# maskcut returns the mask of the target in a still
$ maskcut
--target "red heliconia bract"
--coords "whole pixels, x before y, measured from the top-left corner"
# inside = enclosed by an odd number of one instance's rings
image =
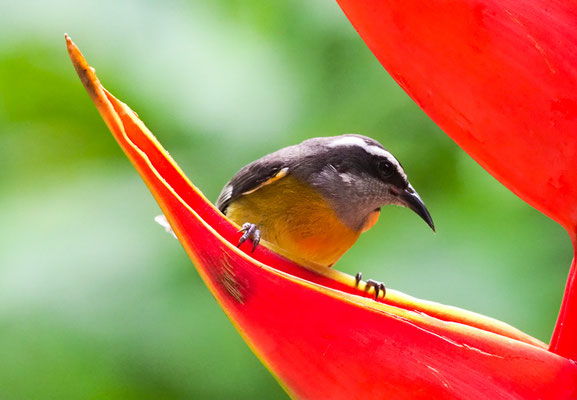
[[[457,399],[470,400],[501,399],[571,399],[577,397],[577,366],[572,361],[549,352],[541,342],[505,324],[477,314],[413,298],[391,290],[383,302],[374,301],[360,288],[355,287],[353,278],[333,270],[311,271],[291,262],[261,246],[250,255],[234,246],[239,237],[238,228],[225,218],[186,178],[167,153],[130,108],[115,98],[101,86],[94,72],[72,41],[67,37],[68,49],[77,72],[112,133],[155,197],[206,284],[246,341],[293,398],[346,400],[357,399]]]
[[[577,226],[577,3],[573,1],[551,0],[467,0],[445,1],[395,0],[336,0],[370,49],[398,83],[435,122],[480,164],[496,178],[524,200],[565,227],[575,246]],[[574,281],[576,272],[574,263],[571,269],[563,303],[551,345],[551,351],[577,360],[577,288]]]

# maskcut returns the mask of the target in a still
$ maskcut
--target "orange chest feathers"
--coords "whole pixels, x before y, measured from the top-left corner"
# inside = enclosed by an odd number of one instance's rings
[[[352,230],[343,224],[329,205],[316,191],[305,185],[292,176],[288,176],[245,195],[230,204],[226,212],[227,217],[239,225],[248,222],[256,224],[260,230],[263,239],[273,245],[273,249],[298,262],[306,261],[325,266],[331,266],[355,243],[361,232]],[[378,211],[370,216],[362,231],[370,229],[378,219]]]

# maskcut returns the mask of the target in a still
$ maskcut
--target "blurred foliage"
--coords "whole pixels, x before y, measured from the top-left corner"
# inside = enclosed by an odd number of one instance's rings
[[[147,1],[79,0],[29,1],[3,0],[0,15],[0,221],[0,395],[0,399],[286,399],[286,395],[237,334],[200,280],[179,244],[152,221],[159,209],[113,140],[77,78],[65,52],[63,32],[69,33],[97,70],[105,86],[135,109],[193,180],[212,199],[238,168],[259,156],[310,137],[355,132],[375,137],[398,156],[433,214],[438,230],[434,236],[422,221],[404,208],[384,208],[380,222],[338,263],[337,269],[385,281],[388,286],[415,296],[462,307],[504,320],[547,342],[554,326],[571,257],[570,242],[561,228],[522,202],[487,174],[432,123],[384,71],[354,31],[334,1],[283,0]]]

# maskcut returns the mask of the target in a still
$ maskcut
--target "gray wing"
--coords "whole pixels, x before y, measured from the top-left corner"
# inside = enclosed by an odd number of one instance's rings
[[[222,190],[217,200],[216,205],[221,212],[225,213],[228,206],[244,194],[248,194],[273,181],[284,177],[288,172],[288,167],[280,160],[274,161],[266,158],[262,158],[242,168],[225,186]]]
[[[300,144],[287,147],[265,156],[249,164],[240,170],[223,189],[218,198],[216,205],[221,212],[225,213],[228,206],[243,195],[251,193],[259,188],[285,176],[289,173],[295,174],[298,178],[303,178],[303,174],[306,176],[311,171],[317,170],[316,161],[316,157],[325,146],[325,142],[332,138],[314,138],[305,141]]]

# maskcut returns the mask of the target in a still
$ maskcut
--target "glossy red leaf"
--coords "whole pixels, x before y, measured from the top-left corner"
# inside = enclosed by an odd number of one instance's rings
[[[103,88],[75,45],[67,37],[68,49],[78,74],[114,136],[157,200],[180,241],[190,256],[204,281],[246,341],[292,396],[301,399],[358,399],[370,398],[423,399],[570,399],[576,395],[577,366],[571,361],[547,351],[542,343],[505,324],[470,312],[415,299],[390,290],[384,303],[374,301],[354,286],[352,277],[327,269],[317,271],[306,269],[279,256],[262,246],[250,256],[233,245],[238,239],[237,228],[220,213],[186,178],[168,154],[132,111]]]
[[[426,113],[469,154],[495,177],[525,201],[563,225],[575,243],[577,224],[577,4],[573,1],[547,0],[465,0],[449,1],[385,0],[337,0],[367,45],[393,77]],[[577,357],[577,297],[572,268],[561,313],[551,347],[556,352],[573,358]]]

